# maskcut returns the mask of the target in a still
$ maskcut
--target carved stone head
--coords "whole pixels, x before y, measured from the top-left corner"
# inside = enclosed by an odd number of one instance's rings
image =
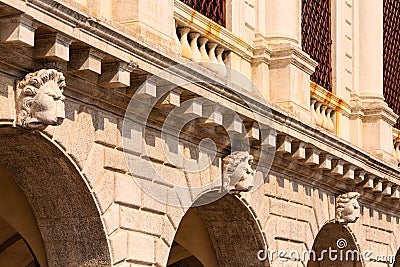
[[[254,175],[255,171],[251,167],[253,160],[253,156],[246,151],[235,151],[230,155],[225,158],[224,161],[226,168],[223,176],[224,178],[224,188],[229,191],[249,191],[254,185]]]
[[[349,192],[338,196],[336,200],[336,220],[340,222],[347,223],[352,223],[357,221],[357,220],[360,216],[360,206],[358,202],[358,199],[360,195],[358,192]]]
[[[65,111],[63,90],[66,85],[64,75],[59,71],[52,69],[43,69],[36,72],[27,74],[23,80],[19,82],[17,90],[18,88],[19,95],[17,99],[17,123],[25,128],[42,130],[49,125],[60,125],[65,117]]]

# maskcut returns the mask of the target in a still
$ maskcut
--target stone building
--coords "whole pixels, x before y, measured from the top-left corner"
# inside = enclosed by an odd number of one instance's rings
[[[121,267],[170,266],[216,267],[265,266],[400,266],[400,169],[399,84],[400,4],[394,0],[84,0],[0,0],[0,266],[116,266]]]

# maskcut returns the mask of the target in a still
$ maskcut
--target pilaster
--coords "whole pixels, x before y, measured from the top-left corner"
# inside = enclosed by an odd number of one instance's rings
[[[269,65],[270,75],[270,79],[269,83],[270,87],[269,96],[271,102],[275,103],[286,111],[291,113],[304,121],[311,121],[310,104],[310,76],[314,71],[317,63],[298,47],[289,43],[283,44],[271,45],[271,60]]]
[[[359,52],[361,56],[359,59],[359,86],[360,98],[362,107],[364,114],[362,118],[362,148],[384,160],[395,163],[392,142],[387,142],[392,139],[392,126],[396,122],[397,116],[388,106],[384,101],[383,90],[383,1],[379,0],[366,0],[359,2]]]
[[[364,94],[361,98],[364,111],[364,115],[362,118],[362,148],[393,165],[397,165],[396,161],[393,154],[393,144],[391,141],[393,138],[392,126],[396,123],[398,117],[381,98],[375,98]]]
[[[289,43],[295,45],[300,46],[301,42],[301,0],[267,0],[266,3],[267,16],[266,17],[266,28],[267,40],[272,44]]]

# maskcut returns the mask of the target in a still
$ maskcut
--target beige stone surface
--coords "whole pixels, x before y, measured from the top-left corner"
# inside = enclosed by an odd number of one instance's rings
[[[16,81],[10,77],[2,76],[1,75],[0,82],[0,104],[2,108],[0,110],[1,118],[4,118],[5,120],[9,120],[11,121],[15,119],[15,102],[13,101],[9,101],[9,100],[14,98],[14,91],[13,89]]]
[[[188,208],[170,206],[159,199],[181,201],[195,198],[200,194],[193,189],[221,178],[223,169],[222,158],[232,153],[230,145],[224,142],[225,133],[217,123],[206,126],[196,120],[177,145],[162,139],[160,126],[171,108],[178,107],[184,100],[202,96],[238,114],[245,123],[244,133],[256,124],[254,112],[241,103],[230,83],[238,77],[227,76],[228,84],[221,70],[230,66],[244,74],[249,80],[240,82],[246,94],[251,81],[257,85],[273,110],[272,119],[264,113],[266,107],[254,100],[259,107],[256,112],[264,124],[271,121],[278,134],[278,146],[269,173],[256,172],[255,177],[264,183],[256,191],[226,196],[218,201],[196,209],[209,234],[221,266],[268,266],[255,260],[256,251],[266,243],[272,249],[301,250],[332,243],[338,232],[354,237],[361,251],[372,250],[377,254],[393,255],[398,251],[400,230],[398,197],[389,194],[388,181],[397,187],[400,173],[393,158],[393,134],[391,125],[397,117],[385,106],[382,96],[382,75],[371,75],[377,68],[382,70],[381,53],[370,53],[381,47],[382,14],[358,1],[335,2],[333,23],[334,37],[334,82],[337,101],[345,100],[350,111],[336,110],[335,130],[316,126],[310,106],[310,76],[316,64],[301,49],[300,26],[300,0],[239,1],[228,9],[228,29],[222,28],[184,6],[171,0],[100,1],[94,0],[60,1],[55,8],[44,1],[19,1],[1,0],[0,9],[11,17],[1,18],[0,81],[0,164],[8,170],[28,199],[36,218],[46,248],[48,266],[166,266],[173,241],[188,212]],[[131,96],[143,79],[173,64],[191,61],[182,57],[181,40],[178,45],[174,19],[179,27],[187,27],[193,36],[208,38],[227,57],[214,72],[201,66],[182,72],[180,78],[191,79],[190,75],[204,69],[206,75],[216,77],[228,86],[205,87],[196,85],[186,85],[179,89],[173,104],[157,104],[146,125],[129,120],[129,129],[123,127],[124,116]],[[59,126],[49,126],[44,133],[23,130],[12,125],[16,113],[14,89],[17,81],[33,70],[49,64],[65,72],[67,79],[64,122]],[[353,191],[360,192],[361,217],[357,223],[326,233],[335,218],[335,200],[338,195]],[[199,166],[198,158],[208,154],[198,150],[198,140],[205,137],[219,138],[217,158],[212,162],[207,158],[207,167],[198,173],[185,170],[190,165]],[[172,187],[160,181],[160,177],[171,183],[189,188],[190,196],[178,196]],[[154,97],[173,80],[170,76],[152,87]],[[251,154],[257,159],[261,143],[254,134],[251,141]],[[163,146],[176,157],[179,148],[186,158],[172,164]],[[283,264],[275,259],[271,266],[307,265],[303,262]],[[332,237],[322,244],[316,241],[319,233]],[[379,11],[382,3],[377,0],[367,1]],[[121,68],[132,62],[138,63],[134,70]],[[308,160],[309,152],[318,150],[318,155]],[[212,117],[198,107],[197,114]],[[146,194],[152,188],[157,196]],[[317,99],[328,107],[332,104]]]
[[[154,237],[133,232],[128,233],[128,255],[127,259],[129,260],[133,260],[142,262],[147,263],[153,263],[154,261],[154,255],[155,241]]]
[[[119,229],[120,225],[120,206],[117,204],[113,203],[106,211],[103,215],[103,218],[106,230],[109,235],[118,229]]]
[[[128,235],[127,231],[119,230],[115,232],[110,236],[110,242],[112,249],[111,251],[112,255],[113,262],[116,263],[123,261],[126,257],[127,256],[128,242]]]

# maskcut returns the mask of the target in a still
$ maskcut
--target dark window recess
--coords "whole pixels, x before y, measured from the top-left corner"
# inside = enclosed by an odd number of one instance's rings
[[[301,23],[302,45],[302,49],[311,56],[311,58],[318,62],[318,65],[314,73],[311,77],[311,80],[329,91],[332,91],[332,76],[331,53],[332,38],[331,37],[331,0],[302,0],[302,19]]]
[[[180,0],[184,3],[200,13],[205,16],[212,20],[218,24],[224,27],[226,27],[226,0]]]
[[[384,7],[383,26],[384,38],[383,47],[384,51],[383,56],[383,89],[384,97],[390,108],[398,115],[400,115],[400,103],[399,99],[400,93],[400,21],[400,1],[396,0],[384,0]],[[400,120],[399,119],[395,125],[396,129],[400,129]]]

